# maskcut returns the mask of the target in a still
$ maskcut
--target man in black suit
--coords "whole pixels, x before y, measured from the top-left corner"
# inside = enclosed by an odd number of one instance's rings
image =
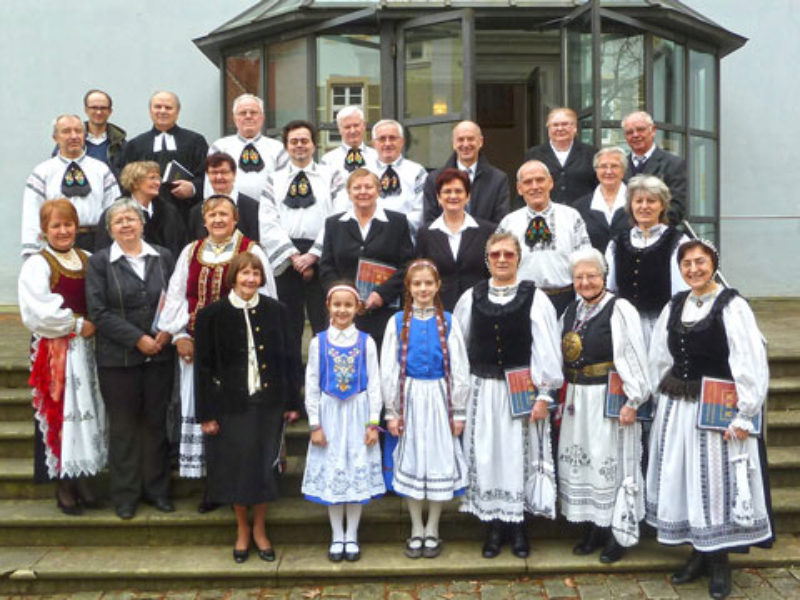
[[[230,197],[237,206],[238,218],[237,228],[248,238],[256,242],[260,242],[259,221],[259,204],[257,200],[239,191],[235,187],[236,175],[236,163],[232,156],[222,151],[208,156],[205,172],[207,180],[211,185],[214,195],[224,195]],[[202,211],[202,204],[197,204],[190,210],[189,223],[189,234],[192,239],[201,239],[207,236]]]
[[[443,167],[430,173],[425,183],[424,192],[423,224],[427,225],[434,221],[443,211],[438,203],[435,184],[437,176],[445,168],[456,168],[468,173],[471,183],[471,192],[467,212],[474,217],[484,219],[496,225],[510,210],[510,195],[507,175],[504,172],[490,164],[480,152],[484,141],[480,128],[477,124],[471,121],[461,121],[453,130],[452,136],[454,152]]]
[[[153,128],[133,138],[124,148],[120,167],[137,160],[152,160],[158,162],[162,175],[170,162],[175,160],[192,174],[191,178],[163,184],[159,196],[173,203],[179,211],[186,225],[191,207],[201,201],[205,159],[208,151],[208,143],[201,134],[179,127],[177,123],[180,110],[180,101],[175,93],[167,91],[158,91],[151,96],[149,106]]]
[[[525,161],[538,160],[547,166],[555,183],[551,193],[551,200],[571,206],[578,198],[593,192],[598,183],[592,163],[596,148],[575,139],[577,134],[577,115],[571,108],[559,107],[550,111],[547,118],[547,127],[549,139],[547,143],[531,147],[525,155]]]
[[[656,127],[650,113],[639,111],[628,115],[622,120],[621,125],[627,142],[631,149],[631,154],[629,155],[625,181],[638,174],[647,174],[654,175],[662,179],[669,189],[672,196],[667,214],[670,225],[679,225],[686,216],[688,186],[686,164],[684,160],[657,147],[655,143]]]

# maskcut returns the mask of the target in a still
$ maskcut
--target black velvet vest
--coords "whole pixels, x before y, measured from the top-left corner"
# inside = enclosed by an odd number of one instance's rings
[[[574,361],[568,361],[564,357],[564,368],[579,369],[587,365],[613,361],[613,346],[611,328],[611,317],[616,298],[610,299],[597,315],[588,321],[578,334],[581,339],[582,349],[580,356]],[[578,300],[570,304],[564,313],[563,330],[563,336],[571,331],[577,312]],[[576,382],[585,384],[598,383],[605,383],[607,379],[607,374],[599,377],[580,376]]]
[[[530,312],[536,285],[529,281],[521,281],[515,297],[505,305],[495,304],[488,299],[488,281],[484,280],[474,286],[469,340],[467,344],[471,373],[483,378],[504,379],[506,369],[530,366],[532,338],[530,328]]]
[[[686,297],[690,294],[688,290],[675,295],[671,301],[668,325],[668,347],[674,361],[673,366],[660,384],[659,390],[674,396],[686,397],[699,395],[701,377],[706,376],[731,380],[732,376],[728,362],[729,350],[725,328],[722,318],[722,311],[739,292],[732,289],[725,289],[718,296],[709,314],[690,328],[681,324],[681,315]]]
[[[659,312],[669,300],[671,295],[670,261],[672,253],[682,233],[670,226],[653,245],[646,248],[636,248],[630,243],[630,232],[618,235],[615,239],[615,266],[618,292],[618,296],[629,301],[641,312]]]

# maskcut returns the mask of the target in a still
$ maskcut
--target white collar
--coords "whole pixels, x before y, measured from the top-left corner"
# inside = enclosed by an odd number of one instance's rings
[[[327,330],[327,337],[332,342],[351,343],[357,337],[358,331],[354,323],[344,329],[340,329],[332,325],[329,326]]]
[[[69,158],[65,157],[59,152],[57,156],[63,163],[68,164],[73,163],[71,162],[81,163],[86,156],[86,152],[84,150],[79,157],[75,158]]]
[[[641,156],[634,154],[636,153],[632,153],[632,156],[637,160],[648,160],[652,155],[657,147],[655,143]]]
[[[109,258],[110,262],[114,262],[123,257],[128,257],[116,241],[114,241],[110,247]],[[141,253],[135,257],[129,257],[134,259],[143,258],[146,256],[159,256],[159,253],[143,239],[141,240],[142,248]]]
[[[571,151],[573,147],[574,143],[574,139],[573,142],[571,142],[569,147],[565,150],[558,150],[552,142],[551,140],[549,143],[552,150],[557,156],[560,155],[568,155]]]
[[[445,234],[452,235],[452,231],[449,229],[444,221],[444,215],[442,214],[433,221],[429,227],[432,230],[438,230],[444,232]],[[464,221],[463,222],[457,233],[460,233],[467,229],[480,227],[475,220],[469,213],[465,213]]]
[[[236,136],[238,140],[245,144],[251,143],[255,144],[256,143],[261,139],[262,135],[263,134],[259,133],[254,137],[249,139],[243,136],[237,132]]]
[[[356,147],[352,147],[342,143],[341,147],[345,153],[346,154],[352,149],[356,149],[360,150],[363,155],[363,151],[366,149],[366,145],[364,141],[362,139],[362,142]]]
[[[101,144],[107,140],[108,136],[105,130],[101,135],[97,136],[88,131],[86,133],[86,142],[88,142],[97,145]]]
[[[667,229],[667,224],[660,223],[655,225],[649,229],[649,234],[646,238],[649,239],[659,236]],[[643,231],[639,226],[634,226],[631,230],[632,236],[638,237],[645,240],[645,238]]]
[[[177,151],[176,141],[174,135],[166,132],[161,132],[155,135],[153,145],[153,151],[157,152],[161,151],[162,145],[162,140],[164,140],[164,144],[167,151]]]
[[[230,194],[221,194],[224,195],[228,195],[234,202],[234,203],[238,205],[238,198],[239,192],[238,185],[236,181],[234,182],[232,190]],[[209,193],[204,195],[204,200],[214,195],[220,195],[211,188]]]
[[[388,217],[383,209],[378,205],[371,219],[369,220],[377,220],[385,222],[388,222]],[[340,216],[339,220],[341,221],[356,220],[358,223],[358,219],[355,214],[353,209],[351,207]]]
[[[253,308],[258,305],[259,301],[259,294],[257,293],[253,295],[250,299],[246,301],[237,295],[235,291],[231,289],[228,295],[228,299],[233,306],[238,309],[248,309]]]
[[[287,165],[288,170],[289,174],[295,174],[301,171],[308,173],[312,173],[316,172],[316,164],[313,159],[304,167],[298,167],[293,164],[290,159]]]
[[[473,164],[468,167],[464,165],[457,158],[456,165],[459,170],[466,171],[472,175],[476,174],[477,167],[478,161],[476,160]]]
[[[621,184],[614,201],[613,205],[609,211],[609,209],[602,192],[600,184],[596,187],[591,200],[590,209],[593,210],[605,213],[609,212],[612,214],[620,209],[624,209],[626,204],[626,191],[627,187],[624,182]]]
[[[399,167],[403,161],[404,157],[403,158],[402,153],[396,160],[390,163],[384,163],[379,160],[381,159],[376,160],[379,169],[384,169],[389,166],[395,167]]]

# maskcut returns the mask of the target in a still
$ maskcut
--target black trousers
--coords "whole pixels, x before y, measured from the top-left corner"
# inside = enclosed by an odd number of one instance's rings
[[[326,329],[328,325],[328,318],[325,303],[325,293],[319,280],[318,271],[315,265],[313,277],[308,281],[290,265],[280,276],[276,277],[276,284],[279,300],[285,304],[289,315],[289,330],[290,338],[296,345],[296,356],[301,356],[303,332],[305,324],[306,314],[315,334]],[[303,244],[304,240],[292,240],[301,252],[306,252],[311,243]]]
[[[98,367],[99,384],[108,415],[109,425],[109,463],[111,479],[111,498],[115,506],[136,502],[143,496],[149,500],[168,497],[170,476],[166,422],[166,412],[172,388],[174,368],[173,360],[154,362],[148,362],[134,367]]]

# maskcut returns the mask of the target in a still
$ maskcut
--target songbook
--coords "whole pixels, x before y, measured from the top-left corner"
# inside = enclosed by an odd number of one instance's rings
[[[363,258],[359,258],[356,279],[356,286],[362,301],[366,301],[370,293],[374,291],[394,274],[397,270],[396,267],[375,260]],[[390,307],[399,308],[399,298],[390,304]]]
[[[738,397],[734,381],[708,377],[703,377],[701,383],[701,391],[698,410],[697,427],[703,429],[722,431],[727,430],[737,413]],[[753,418],[753,430],[750,435],[761,436],[763,421],[763,407],[762,411]]]
[[[608,375],[608,379],[606,399],[604,410],[604,417],[618,419],[622,408],[628,400],[624,393],[623,384],[618,372],[611,370]],[[643,421],[653,421],[653,405],[652,401],[648,399],[637,408],[636,415],[636,420]]]
[[[522,367],[513,369],[506,369],[505,375],[510,401],[511,418],[519,418],[527,416],[531,414],[537,395],[537,390],[532,381],[529,367]]]
[[[194,177],[193,173],[176,160],[171,160],[166,166],[162,179],[162,183],[170,183],[182,180],[191,181]]]

